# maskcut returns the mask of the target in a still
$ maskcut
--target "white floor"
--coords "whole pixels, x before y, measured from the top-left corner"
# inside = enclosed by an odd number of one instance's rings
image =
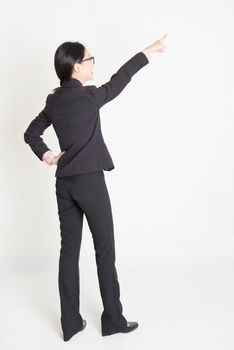
[[[139,328],[129,334],[119,333],[105,337],[101,337],[101,328],[100,317],[102,310],[102,306],[95,265],[88,266],[80,261],[80,277],[81,283],[80,308],[82,316],[87,320],[87,326],[84,331],[73,336],[69,342],[63,342],[60,324],[60,308],[57,282],[58,268],[57,261],[53,258],[41,261],[20,259],[9,261],[2,259],[0,268],[1,276],[0,350],[27,349],[40,349],[57,350],[66,348],[87,350],[92,349],[113,349],[178,350],[234,350],[234,260],[219,257],[205,258],[158,258],[144,263],[135,261],[130,264],[116,263],[119,278],[122,303],[125,317],[130,321],[138,321]]]

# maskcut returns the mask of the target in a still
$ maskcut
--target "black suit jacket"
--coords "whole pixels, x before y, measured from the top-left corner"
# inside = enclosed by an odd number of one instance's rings
[[[138,52],[112,75],[109,81],[99,87],[93,85],[83,86],[79,80],[72,78],[63,82],[62,86],[55,89],[46,97],[46,105],[36,118],[32,120],[24,134],[24,141],[29,144],[32,150],[41,161],[44,153],[50,149],[39,135],[43,135],[44,130],[52,124],[59,141],[59,144],[62,151],[66,151],[58,160],[55,176],[60,177],[68,176],[95,170],[111,170],[115,167],[102,135],[99,110],[102,106],[110,101],[120,94],[120,93],[130,81],[132,77],[136,72],[149,63],[149,60],[143,52]]]

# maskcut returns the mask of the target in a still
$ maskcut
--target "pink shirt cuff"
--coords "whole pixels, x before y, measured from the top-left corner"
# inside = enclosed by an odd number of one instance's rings
[[[152,53],[149,48],[145,48],[142,52],[145,54],[149,61],[152,57]]]
[[[52,165],[51,161],[54,156],[53,152],[50,150],[49,150],[44,153],[42,159],[43,157],[43,163],[44,161],[45,165],[50,165],[48,166]]]

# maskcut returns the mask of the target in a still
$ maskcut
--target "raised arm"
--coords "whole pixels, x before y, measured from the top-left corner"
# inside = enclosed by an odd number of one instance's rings
[[[154,52],[163,52],[165,47],[163,41],[167,34],[160,39],[155,42],[151,45],[147,46],[144,50],[137,53],[130,59],[124,64],[120,67],[116,73],[112,75],[110,79],[107,83],[103,84],[99,87],[93,86],[93,89],[91,91],[91,95],[97,107],[99,108],[113,99],[120,94],[120,93],[126,86],[130,82],[133,75],[137,73],[143,67],[148,64],[151,57]]]
[[[91,95],[97,107],[100,108],[105,104],[112,100],[120,94],[120,93],[131,80],[132,76],[138,71],[150,62],[143,52],[139,52],[118,69],[116,73],[112,75],[110,79],[107,83],[103,84],[99,87],[93,86],[93,91],[92,89]]]

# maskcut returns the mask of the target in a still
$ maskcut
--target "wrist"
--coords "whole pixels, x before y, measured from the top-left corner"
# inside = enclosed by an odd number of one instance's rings
[[[152,58],[152,53],[153,53],[149,47],[146,47],[142,52],[146,55],[149,60]]]
[[[49,150],[45,152],[43,156],[43,161],[49,165],[50,165],[54,164],[54,160],[53,160],[55,156],[54,155],[52,151],[50,150]]]

